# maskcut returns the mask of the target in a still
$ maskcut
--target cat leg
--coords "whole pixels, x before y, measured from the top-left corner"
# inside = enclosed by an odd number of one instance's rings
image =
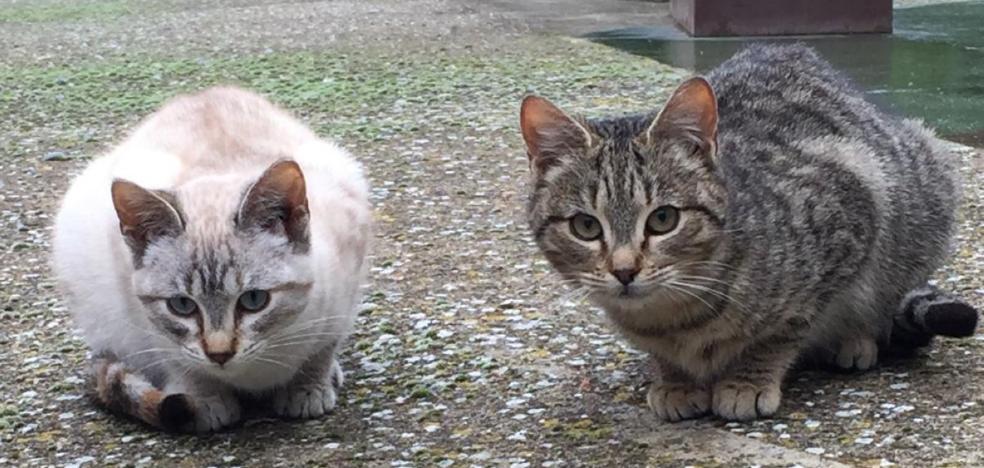
[[[825,361],[845,370],[868,370],[877,363],[879,352],[879,343],[885,344],[886,340],[877,338],[891,336],[887,341],[894,351],[906,351],[928,345],[935,335],[962,337],[971,336],[976,329],[978,314],[974,308],[959,298],[927,284],[908,292],[888,318],[874,307],[863,309],[856,303],[855,308],[837,319],[837,326],[827,328],[833,329],[832,336],[818,351]]]
[[[651,384],[648,389],[647,402],[650,408],[663,420],[673,422],[700,417],[710,411],[711,397],[707,387],[698,383],[675,366],[661,359],[656,358],[660,368],[660,380]]]
[[[877,363],[878,355],[878,346],[877,341],[874,337],[866,336],[859,336],[845,339],[840,342],[836,353],[833,357],[833,363],[837,365],[840,369],[863,371],[870,369]]]
[[[343,383],[343,372],[335,356],[335,346],[329,346],[324,350],[315,354],[301,368],[296,376],[289,382],[287,386],[276,390],[273,396],[273,411],[280,416],[294,418],[314,418],[322,416],[333,409],[336,403],[337,393]]]
[[[814,322],[809,339],[810,344],[808,356],[814,358],[817,363],[846,371],[865,371],[877,365],[879,354],[879,345],[884,343],[891,324],[890,319],[879,305],[885,300],[869,286],[872,281],[859,281],[855,287],[846,289],[841,295],[833,300]]]
[[[239,400],[232,388],[216,382],[195,381],[186,375],[182,380],[168,382],[164,391],[165,396],[160,403],[160,417],[163,427],[170,430],[205,433],[217,431],[228,427],[240,421],[242,417],[242,408]]]
[[[742,356],[712,387],[712,399],[711,406],[714,414],[726,420],[749,420],[773,415],[778,409],[782,396],[781,385],[787,372],[797,357],[799,348],[797,343],[798,339],[782,338],[778,339],[774,337],[752,347],[744,352]]]
[[[163,390],[151,382],[146,375],[132,370],[112,355],[104,354],[92,361],[96,399],[112,411],[134,417],[153,426],[167,430],[207,432],[219,430],[238,421],[241,415],[239,402],[231,392],[224,389],[210,389],[205,385],[191,385],[187,382],[169,382]]]
[[[159,409],[164,396],[162,391],[154,385],[143,375],[132,371],[110,354],[102,354],[91,362],[95,391],[94,397],[98,402],[111,411],[136,418],[155,427],[165,427],[168,421],[162,421]]]

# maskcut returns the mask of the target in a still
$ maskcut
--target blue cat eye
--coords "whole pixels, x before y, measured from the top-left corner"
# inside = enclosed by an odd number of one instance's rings
[[[262,310],[269,304],[270,298],[269,292],[262,290],[250,290],[243,293],[238,300],[238,307],[242,310],[248,312],[256,312]]]
[[[167,307],[171,313],[183,317],[192,315],[199,309],[195,301],[185,296],[174,296],[167,299],[166,302]]]
[[[679,221],[679,213],[678,209],[672,206],[666,205],[656,208],[648,217],[646,223],[646,228],[647,234],[654,235],[661,235],[666,234],[676,229]]]

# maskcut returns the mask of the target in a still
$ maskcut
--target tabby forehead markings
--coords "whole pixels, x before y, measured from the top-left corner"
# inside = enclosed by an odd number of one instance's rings
[[[541,97],[524,99],[520,121],[534,181],[527,206],[530,227],[543,254],[564,277],[580,282],[628,339],[657,358],[663,374],[647,398],[656,414],[672,421],[711,412],[728,420],[771,415],[778,409],[783,376],[797,358],[809,355],[846,368],[867,369],[876,363],[878,348],[895,344],[921,346],[933,335],[965,336],[974,332],[978,312],[961,300],[925,284],[949,251],[959,191],[952,155],[920,124],[882,114],[810,48],[795,46],[752,46],[716,68],[708,77],[686,80],[657,113],[602,120],[573,119]],[[595,241],[574,240],[569,228],[556,229],[578,212],[593,214],[606,229],[606,239]],[[638,237],[651,211],[661,206],[675,207],[680,215],[672,232]],[[627,246],[640,246],[640,272],[628,280],[615,266],[627,264]]]

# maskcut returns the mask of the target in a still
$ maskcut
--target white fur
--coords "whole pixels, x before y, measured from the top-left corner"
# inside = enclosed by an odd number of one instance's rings
[[[278,357],[286,366],[256,361],[222,370],[211,369],[181,353],[177,346],[154,329],[134,291],[132,256],[122,237],[109,188],[114,178],[124,178],[147,189],[164,189],[177,193],[183,210],[190,220],[188,229],[210,229],[234,213],[243,192],[270,165],[280,159],[294,159],[303,170],[310,212],[311,249],[301,260],[310,264],[313,286],[306,309],[293,323],[324,319],[311,326],[311,331],[329,331],[342,336],[350,332],[366,267],[364,254],[369,242],[371,213],[368,201],[368,187],[360,166],[345,150],[318,137],[293,118],[252,93],[232,88],[214,88],[196,95],[177,98],[147,119],[111,153],[93,161],[71,184],[55,222],[53,266],[77,324],[94,353],[111,351],[133,370],[159,366],[167,372],[189,369],[201,370],[238,389],[260,391],[286,385],[313,350],[310,342],[291,350],[292,357]]]

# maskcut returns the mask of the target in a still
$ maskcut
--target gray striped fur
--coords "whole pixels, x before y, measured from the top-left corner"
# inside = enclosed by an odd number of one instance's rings
[[[951,155],[921,123],[888,116],[864,100],[862,95],[810,48],[795,46],[750,46],[706,76],[717,97],[717,140],[702,142],[685,116],[669,115],[648,134],[656,113],[601,120],[570,119],[568,123],[525,130],[535,176],[528,206],[529,224],[541,251],[564,277],[585,288],[627,338],[656,357],[663,369],[661,381],[651,388],[650,403],[659,415],[672,421],[711,412],[728,419],[746,419],[773,413],[779,405],[781,379],[790,365],[805,353],[818,354],[845,368],[866,369],[875,363],[879,346],[887,345],[906,293],[923,286],[949,253],[960,187]],[[646,235],[642,227],[651,210],[666,204],[681,209],[679,228],[666,235]],[[568,219],[578,213],[594,214],[605,228],[601,241],[583,242],[572,235]],[[641,271],[627,287],[611,274],[614,255],[634,256]],[[570,128],[581,128],[590,137],[582,138]]]

